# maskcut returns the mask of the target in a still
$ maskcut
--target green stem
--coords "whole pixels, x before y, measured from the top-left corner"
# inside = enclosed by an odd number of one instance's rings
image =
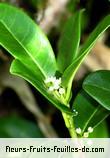
[[[77,138],[77,135],[75,129],[73,117],[63,112],[62,113],[63,117],[65,122],[65,124],[69,131],[71,138]]]

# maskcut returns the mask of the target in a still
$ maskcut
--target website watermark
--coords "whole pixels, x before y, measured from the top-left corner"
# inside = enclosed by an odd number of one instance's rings
[[[110,139],[93,139],[95,138],[89,139],[69,139],[65,138],[61,139],[55,138],[25,138],[23,139],[19,138],[15,138],[9,139],[11,138],[5,139],[7,138],[1,138],[0,141],[0,158],[37,158],[35,157],[42,158],[99,158],[97,157],[104,158],[110,158],[109,148],[110,146]]]

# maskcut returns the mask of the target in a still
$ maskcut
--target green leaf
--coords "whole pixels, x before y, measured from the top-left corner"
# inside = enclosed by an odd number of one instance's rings
[[[92,97],[101,105],[108,110],[110,110],[110,71],[108,70],[99,70],[101,71],[97,71],[92,73],[84,80],[83,87],[86,92]]]
[[[72,63],[74,59],[78,54],[78,50],[80,41],[81,27],[81,18],[82,12],[83,10],[76,12],[76,14],[71,17],[67,22],[62,33],[59,43],[59,51],[57,59],[58,65],[61,72],[62,72]]]
[[[64,107],[66,106],[61,104],[49,93],[48,93],[46,88],[44,84],[44,79],[47,77],[54,75],[57,69],[55,57],[52,49],[50,44],[45,36],[40,29],[26,14],[19,10],[11,6],[2,3],[1,5],[0,3],[0,45],[1,45],[12,55],[17,59],[17,62],[14,62],[12,67],[11,72],[20,76],[24,78],[34,85],[43,95],[61,110],[68,111],[68,113],[71,113],[69,109],[69,108]]]
[[[32,71],[39,76],[35,76],[41,80],[45,77],[56,74],[55,73],[57,68],[56,67],[56,63],[54,54],[50,44],[46,37],[42,32],[38,26],[24,13],[16,8],[13,7],[2,3],[0,5],[0,45],[2,45],[7,51],[11,53],[12,57],[13,56],[20,61]]]
[[[3,137],[8,138],[31,138],[29,137],[33,138],[37,137],[40,138],[44,137],[43,133],[40,130],[35,124],[31,122],[19,117],[15,115],[11,115],[13,116],[9,116],[1,118],[0,119],[0,137],[3,138]]]
[[[92,133],[90,133],[89,138],[109,138],[107,125],[105,121],[104,120],[101,124],[96,127]]]
[[[56,100],[52,94],[48,93],[48,92],[45,86],[42,85],[36,77],[30,70],[29,72],[29,69],[24,66],[20,61],[16,60],[15,59],[12,63],[10,70],[12,74],[17,75],[23,78],[29,82],[42,94],[52,103],[60,110],[65,112],[69,114],[72,114],[71,110],[69,108],[62,104],[58,101]]]
[[[77,112],[78,110],[78,114],[75,118],[74,116],[74,120],[76,128],[79,128],[79,126],[82,130],[82,132],[88,131],[87,130],[88,127],[92,127],[94,128],[98,126],[96,125],[99,125],[110,113],[110,111],[106,110],[106,109],[99,105],[97,105],[97,102],[93,100],[90,96],[88,96],[86,92],[82,91],[77,95],[77,97],[75,99],[74,103],[73,101],[73,107]]]
[[[87,55],[93,47],[96,41],[102,34],[110,25],[110,15],[109,15],[105,17],[94,30],[90,35],[89,37],[82,47],[82,48],[79,53],[79,55],[68,68],[64,71],[63,78],[63,86],[67,87],[69,84],[70,88],[72,84],[72,81],[79,67]]]

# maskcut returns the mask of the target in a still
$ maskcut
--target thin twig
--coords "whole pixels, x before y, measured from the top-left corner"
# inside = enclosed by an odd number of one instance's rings
[[[59,21],[61,16],[64,12],[67,4],[68,2],[68,0],[54,0],[56,1],[52,0],[49,0],[47,8],[45,10],[44,17],[42,21],[40,22],[40,26],[43,30],[45,33],[49,33],[52,28],[57,25]]]

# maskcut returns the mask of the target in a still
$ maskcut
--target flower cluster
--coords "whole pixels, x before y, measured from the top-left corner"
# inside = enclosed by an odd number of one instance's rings
[[[49,92],[58,91],[59,94],[61,95],[65,94],[65,90],[61,85],[61,78],[58,78],[58,80],[55,76],[51,76],[51,77],[46,78],[44,82],[45,82],[45,83],[48,88]]]
[[[88,131],[86,132],[84,132],[83,136],[84,138],[88,138],[90,133],[94,132],[93,131],[93,128],[92,127],[88,127]],[[80,135],[82,134],[82,132],[81,128],[76,128],[76,133]]]

